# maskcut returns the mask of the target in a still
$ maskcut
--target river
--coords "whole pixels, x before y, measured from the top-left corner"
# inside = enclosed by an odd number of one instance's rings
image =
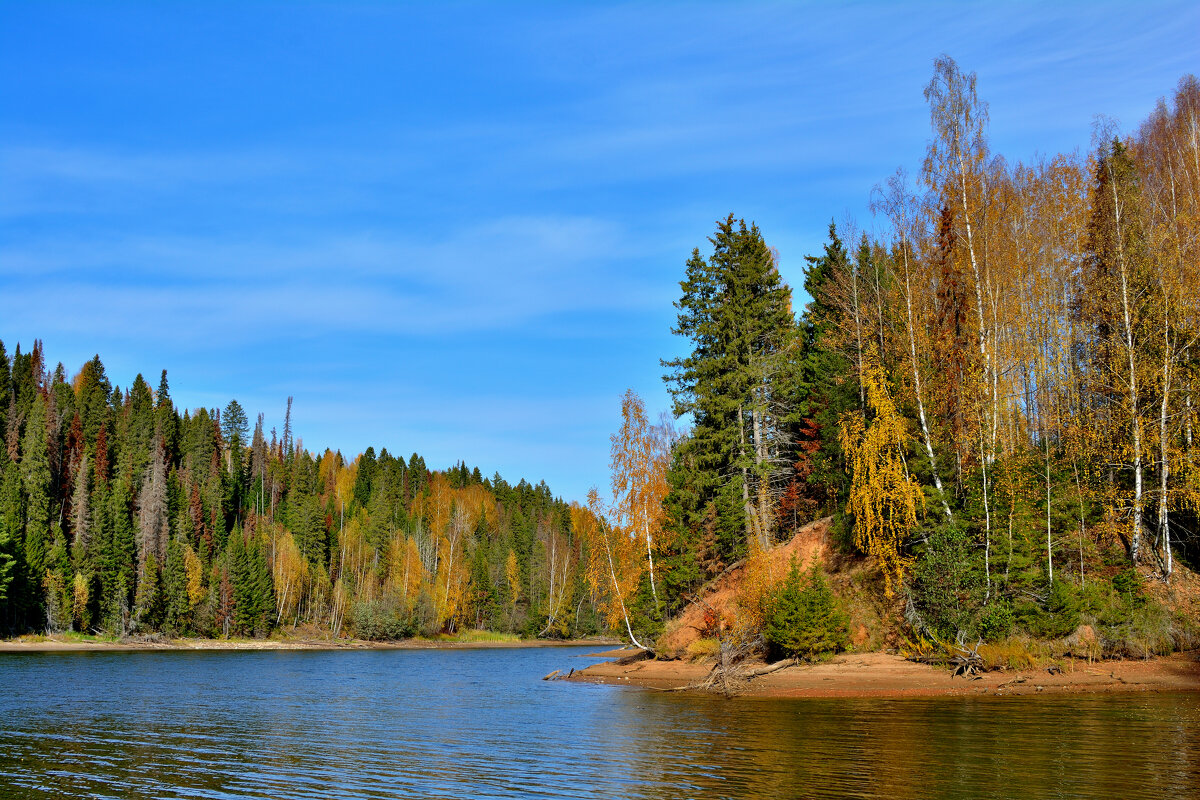
[[[0,654],[0,797],[224,798],[713,798],[868,797],[891,798],[1167,798],[1200,796],[1200,703],[1195,695],[1147,694],[1005,698],[869,700],[733,700],[540,680],[550,670],[584,666],[587,647],[467,650],[118,652]]]

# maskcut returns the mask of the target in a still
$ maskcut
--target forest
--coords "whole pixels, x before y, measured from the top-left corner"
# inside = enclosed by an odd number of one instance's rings
[[[615,631],[646,647],[708,580],[780,542],[817,517],[833,516],[839,547],[875,565],[870,590],[898,610],[915,636],[949,640],[1066,636],[1084,619],[1112,627],[1155,623],[1155,652],[1171,650],[1191,624],[1145,599],[1147,581],[1168,585],[1200,555],[1200,453],[1194,443],[1200,371],[1200,83],[1190,74],[1131,133],[1099,120],[1090,150],[1013,163],[990,149],[988,110],[971,75],[943,56],[925,92],[931,135],[919,174],[886,177],[873,192],[874,236],[831,222],[823,252],[808,257],[803,287],[811,301],[797,310],[762,230],[729,214],[685,263],[674,329],[687,354],[662,362],[677,424],[657,422],[632,390],[621,399],[622,424],[612,437],[611,484],[581,504],[557,500],[546,485],[512,484],[461,464],[441,471],[373,447],[349,460],[337,451],[310,453],[292,430],[290,398],[281,431],[250,420],[235,399],[223,409],[177,410],[163,370],[156,390],[139,374],[125,390],[112,384],[98,355],[71,376],[62,364],[50,369],[41,343],[0,354],[0,629],[8,633],[69,630],[124,635],[266,636],[277,630],[380,640],[477,628],[547,638]],[[793,581],[761,588],[772,598],[802,591]]]
[[[278,628],[377,639],[429,634],[466,626],[534,635],[561,635],[595,630],[594,617],[583,611],[570,511],[544,484],[511,486],[498,475],[486,479],[462,463],[443,471],[430,471],[418,454],[406,459],[369,448],[348,464],[338,452],[309,453],[292,430],[290,397],[282,430],[266,430],[262,413],[253,427],[236,399],[223,408],[180,413],[171,400],[165,369],[155,392],[139,374],[126,391],[112,385],[98,355],[69,380],[62,365],[47,371],[41,344],[36,340],[27,354],[17,349],[10,360],[0,343],[0,389],[11,398],[4,416],[3,493],[0,508],[0,624],[11,633],[34,630],[215,636],[264,636]]]

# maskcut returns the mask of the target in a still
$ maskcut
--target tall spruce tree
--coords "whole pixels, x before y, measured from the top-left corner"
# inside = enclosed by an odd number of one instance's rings
[[[674,304],[679,312],[672,332],[690,341],[691,354],[661,363],[671,371],[663,377],[673,398],[675,416],[691,415],[693,428],[682,446],[697,470],[695,497],[699,504],[685,510],[688,526],[697,531],[711,504],[721,514],[721,528],[737,523],[748,541],[753,536],[766,546],[772,537],[775,500],[785,472],[782,421],[786,414],[787,399],[779,392],[795,336],[790,290],[780,279],[774,257],[756,226],[728,215],[709,239],[714,251],[706,260],[696,248],[687,264],[681,299]],[[740,502],[728,502],[731,491]]]
[[[854,266],[835,225],[832,221],[829,226],[829,237],[820,256],[807,256],[804,287],[811,299],[804,309],[802,320],[802,353],[798,380],[794,391],[800,411],[796,416],[800,429],[795,437],[806,444],[796,455],[805,460],[807,487],[824,487],[813,500],[829,512],[840,506],[848,492],[846,460],[839,441],[839,423],[843,414],[862,407],[861,387],[855,377],[857,370],[840,339],[845,310],[840,300]]]

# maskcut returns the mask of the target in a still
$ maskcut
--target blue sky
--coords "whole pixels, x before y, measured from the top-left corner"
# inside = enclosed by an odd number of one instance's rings
[[[568,500],[607,483],[608,435],[618,425],[620,393],[634,387],[654,412],[668,408],[658,360],[681,350],[669,332],[684,261],[728,211],[758,222],[793,287],[802,284],[803,255],[818,252],[831,217],[871,229],[869,190],[900,166],[918,170],[929,128],[921,91],[943,51],[979,75],[978,92],[990,103],[992,148],[1014,161],[1088,146],[1093,115],[1104,113],[1132,128],[1188,72],[1200,70],[1200,7],[1194,3],[1080,4],[597,4],[593,3],[401,4],[73,4],[0,2],[0,337],[9,349],[42,337],[49,357],[74,372],[96,352],[120,386],[167,368],[176,403],[221,408],[232,398],[279,426],[288,394],[295,396],[296,429],[308,449],[338,448],[349,457],[371,444],[443,467],[460,460],[511,479],[543,480]]]

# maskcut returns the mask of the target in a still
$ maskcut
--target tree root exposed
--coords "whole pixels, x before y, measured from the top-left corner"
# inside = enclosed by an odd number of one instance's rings
[[[797,659],[786,659],[773,664],[750,667],[745,663],[748,656],[761,649],[761,641],[757,638],[734,643],[729,637],[720,637],[720,654],[707,675],[702,681],[661,691],[703,691],[719,693],[730,699],[746,691],[751,680],[784,669],[797,663]]]

